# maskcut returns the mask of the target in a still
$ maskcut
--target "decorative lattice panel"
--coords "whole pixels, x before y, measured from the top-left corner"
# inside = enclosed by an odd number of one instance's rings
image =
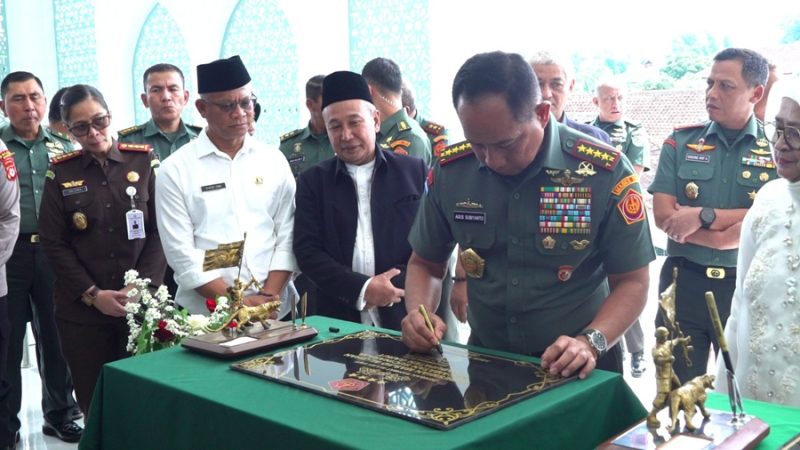
[[[53,0],[54,24],[59,86],[67,86],[80,83],[84,84],[97,85],[98,79],[95,22],[95,10],[91,0]]]

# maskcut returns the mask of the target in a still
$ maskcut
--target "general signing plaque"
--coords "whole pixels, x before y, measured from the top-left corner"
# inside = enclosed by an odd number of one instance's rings
[[[271,354],[232,365],[234,370],[297,387],[316,393],[440,429],[449,429],[483,416],[572,379],[551,375],[535,363],[490,355],[444,344],[442,356],[435,350],[428,354],[410,353],[398,336],[371,331],[363,331],[333,339]]]

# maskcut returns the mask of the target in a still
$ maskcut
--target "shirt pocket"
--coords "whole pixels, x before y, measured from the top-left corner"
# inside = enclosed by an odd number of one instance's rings
[[[65,214],[65,219],[71,232],[76,233],[84,233],[90,231],[99,219],[95,206],[95,197],[87,191],[82,193],[72,194],[63,197],[63,202]]]
[[[680,204],[692,206],[698,206],[702,205],[701,199],[708,196],[714,190],[713,186],[714,168],[710,163],[685,163],[680,165],[677,172],[678,184],[678,193],[677,197]]]

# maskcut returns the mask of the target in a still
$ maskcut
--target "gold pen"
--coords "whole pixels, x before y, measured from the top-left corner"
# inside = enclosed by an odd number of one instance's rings
[[[424,319],[427,326],[433,335],[435,336],[435,331],[429,316],[426,309],[421,303],[419,306],[419,310]],[[439,353],[443,355],[443,349],[441,343],[437,341],[437,349]]]

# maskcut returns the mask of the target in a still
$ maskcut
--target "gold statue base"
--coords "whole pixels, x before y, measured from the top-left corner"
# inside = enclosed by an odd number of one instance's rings
[[[312,327],[300,324],[294,325],[290,322],[283,322],[275,320],[267,320],[267,328],[258,322],[239,331],[234,328],[227,328],[221,331],[213,332],[198,336],[187,337],[182,342],[182,346],[188,349],[223,359],[231,359],[250,354],[287,346],[292,344],[309,340],[313,338],[319,333]]]
[[[659,412],[658,417],[662,425],[658,428],[649,427],[644,419],[636,425],[601,445],[597,448],[605,450],[638,449],[642,450],[659,449],[678,449],[682,450],[703,449],[721,449],[734,450],[755,448],[769,433],[769,425],[754,416],[746,416],[733,423],[731,412],[709,409],[710,417],[706,420],[701,413],[695,414],[691,421],[696,430],[690,431],[683,423],[679,429],[671,433],[668,429],[670,424],[669,407]]]

